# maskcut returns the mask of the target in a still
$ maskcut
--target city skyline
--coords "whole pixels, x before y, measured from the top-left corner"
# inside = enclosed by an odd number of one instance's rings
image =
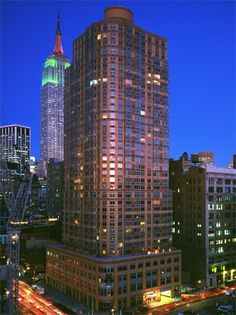
[[[32,133],[31,154],[39,158],[39,140],[40,128],[39,124],[41,71],[44,60],[53,50],[57,10],[60,9],[64,48],[70,60],[72,55],[72,41],[78,37],[92,21],[97,21],[101,19],[101,12],[110,5],[122,5],[132,10],[135,16],[134,24],[140,25],[154,33],[163,34],[168,40],[168,45],[170,70],[170,157],[177,158],[185,151],[192,152],[211,151],[215,153],[216,165],[225,166],[230,161],[235,150],[235,96],[234,92],[235,78],[235,14],[233,2],[191,2],[190,4],[182,2],[170,2],[166,3],[158,2],[115,1],[61,2],[57,4],[48,1],[32,3],[26,2],[1,2],[1,31],[2,35],[1,58],[2,78],[1,76],[2,99],[1,124],[22,124],[31,127]]]

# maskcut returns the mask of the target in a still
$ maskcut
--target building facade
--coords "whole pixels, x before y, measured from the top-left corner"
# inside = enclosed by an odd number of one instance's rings
[[[40,176],[46,176],[47,164],[51,157],[61,162],[64,158],[64,85],[65,69],[70,66],[70,62],[63,52],[62,43],[62,37],[60,27],[60,20],[58,15],[58,20],[56,33],[55,46],[53,53],[47,58],[43,68],[40,103],[41,108],[40,119],[40,169]]]
[[[47,212],[48,216],[55,217],[61,217],[63,208],[63,204],[64,182],[64,162],[62,161],[58,162],[53,159],[50,159],[48,164],[47,167]]]
[[[28,127],[17,125],[8,125],[4,126],[0,126],[0,137],[1,153],[5,159],[8,163],[8,166],[12,171],[15,175],[22,175],[26,174],[29,170],[30,158],[30,128]]]
[[[236,169],[218,168],[211,163],[207,164],[199,157],[199,163],[196,163],[196,155],[194,155],[194,162],[188,158],[186,152],[178,161],[170,160],[170,187],[173,191],[173,214],[174,218],[173,235],[174,245],[182,249],[183,261],[184,280],[191,282],[192,284],[204,287],[215,287],[221,284],[236,280],[236,231],[235,227],[236,217]]]
[[[9,243],[9,234],[7,230],[7,225],[9,214],[9,210],[6,205],[3,195],[3,193],[7,194],[12,197],[12,193],[17,193],[23,177],[29,173],[30,155],[30,129],[31,128],[19,125],[8,125],[4,126],[0,126],[0,202],[0,314],[13,314],[15,307],[15,302],[17,299],[17,286],[13,285],[14,271],[9,263],[7,247]]]
[[[73,61],[66,73],[65,106],[65,195],[63,215],[63,247],[54,246],[48,247],[47,264],[47,280],[49,284],[69,294],[97,310],[109,310],[130,307],[138,303],[147,303],[159,300],[163,291],[172,296],[179,293],[181,281],[181,252],[172,248],[172,196],[169,189],[168,170],[168,106],[168,75],[167,40],[144,30],[134,24],[132,12],[127,9],[119,7],[112,7],[105,10],[104,20],[91,25],[73,42]],[[68,282],[72,277],[74,282]]]
[[[19,184],[25,174],[29,172],[30,156],[30,128],[25,126],[17,125],[8,125],[4,126],[0,126],[0,153],[2,161],[0,167],[6,168],[7,167],[11,176],[11,185],[9,182],[9,186],[16,192],[19,188]],[[0,217],[0,226],[2,222],[1,218],[5,218],[3,221],[7,218],[8,212],[3,196],[2,192],[0,190],[0,210],[1,208]],[[5,172],[3,169],[3,174]]]

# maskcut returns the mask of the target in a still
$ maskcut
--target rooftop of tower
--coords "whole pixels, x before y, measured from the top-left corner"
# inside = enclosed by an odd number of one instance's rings
[[[133,15],[132,11],[124,7],[118,6],[113,6],[106,8],[104,11],[104,18],[105,20],[112,19],[122,19],[131,22],[133,21]]]

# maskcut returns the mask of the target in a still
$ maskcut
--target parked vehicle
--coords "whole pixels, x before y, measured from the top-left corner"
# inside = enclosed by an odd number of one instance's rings
[[[230,289],[225,291],[226,295],[235,295],[236,291],[235,289]]]
[[[42,295],[46,292],[45,291],[43,287],[41,287],[37,286],[36,288],[36,292]]]
[[[46,292],[45,291],[43,287],[40,287],[36,285],[32,285],[32,289],[39,294],[42,295]]]
[[[223,312],[221,313],[231,314],[229,313],[233,312],[233,305],[229,304],[225,305],[227,304],[223,305],[221,305],[217,307],[217,312]]]

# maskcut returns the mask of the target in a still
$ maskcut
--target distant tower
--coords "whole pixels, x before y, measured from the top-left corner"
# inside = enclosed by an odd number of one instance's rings
[[[64,160],[64,87],[64,83],[65,69],[70,66],[70,62],[63,52],[62,43],[62,36],[60,26],[60,15],[58,15],[54,52],[47,58],[43,69],[42,78],[41,95],[40,99],[41,109],[40,119],[41,123],[40,130],[40,152],[41,156],[40,161],[41,177],[46,175],[47,164],[50,158],[60,161]]]

